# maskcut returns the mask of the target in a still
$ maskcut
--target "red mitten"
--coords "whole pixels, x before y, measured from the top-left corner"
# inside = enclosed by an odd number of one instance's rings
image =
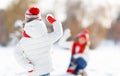
[[[47,15],[47,19],[49,23],[53,24],[56,20],[52,15]]]

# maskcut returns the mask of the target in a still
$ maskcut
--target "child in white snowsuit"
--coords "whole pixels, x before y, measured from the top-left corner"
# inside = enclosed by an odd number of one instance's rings
[[[40,15],[40,11],[39,8],[35,7],[31,7],[25,14],[25,19],[26,21],[23,32],[23,36],[17,45],[15,52],[15,56],[18,62],[18,63],[22,64],[22,65],[26,70],[28,72],[28,76],[50,76],[50,73],[53,69],[52,64],[51,53],[50,48],[51,50],[51,45],[55,42],[61,37],[63,33],[62,24],[57,21],[52,16],[48,15],[47,18],[48,22],[52,24],[54,29],[54,31],[50,33],[48,33],[45,23],[43,22]]]

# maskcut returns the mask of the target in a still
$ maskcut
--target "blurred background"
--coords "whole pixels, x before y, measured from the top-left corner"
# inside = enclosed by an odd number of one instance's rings
[[[22,30],[21,29],[24,19],[24,14],[27,9],[31,6],[36,6],[40,7],[41,11],[42,18],[46,24],[48,28],[49,32],[53,31],[51,25],[49,25],[45,19],[47,14],[49,13],[53,14],[56,18],[58,20],[62,22],[64,30],[68,28],[71,30],[71,37],[67,40],[69,41],[73,40],[75,36],[79,33],[84,29],[89,29],[90,33],[90,50],[94,51],[98,51],[98,50],[102,51],[99,54],[95,52],[90,55],[95,56],[97,61],[97,59],[96,55],[102,55],[99,57],[101,58],[102,56],[110,55],[110,57],[114,56],[117,56],[116,53],[119,55],[120,52],[117,52],[115,51],[120,51],[120,6],[120,1],[118,0],[0,0],[0,50],[1,54],[0,59],[3,59],[3,57],[9,58],[12,55],[14,55],[7,51],[12,51],[17,42],[20,40],[22,34],[21,33]],[[109,74],[105,75],[100,75],[97,71],[97,73],[100,76],[120,76],[120,74],[116,73],[117,72],[110,71]],[[117,63],[120,62],[119,56],[112,59],[115,60],[115,64],[111,65],[112,66],[117,66],[117,71],[118,70],[120,70],[120,68],[118,68],[119,65],[118,64],[116,65],[116,63]],[[1,73],[4,74],[0,76],[6,76],[8,75]],[[101,45],[102,45],[101,49],[98,49]],[[5,63],[4,61],[2,65],[5,65],[6,61]],[[98,76],[98,75],[93,74],[95,75],[90,75],[93,76]],[[112,53],[109,53],[109,51],[112,51]],[[110,60],[110,63],[114,61]],[[8,65],[6,70],[5,68],[5,72],[8,68]],[[1,55],[4,53],[5,53],[5,55]],[[10,67],[9,69],[11,69],[10,64],[9,68]],[[8,53],[7,55],[6,57],[6,53]],[[97,54],[95,55],[91,55],[93,54]],[[62,53],[66,53],[66,50],[65,52]],[[101,61],[100,65],[102,63]],[[117,45],[117,50],[116,48]],[[109,56],[108,57],[109,60]]]
[[[10,34],[15,32],[20,25],[20,21],[24,21],[24,14],[27,9],[31,6],[36,6],[40,7],[41,11],[42,18],[45,19],[46,15],[46,14],[51,13],[60,21],[62,22],[63,26],[64,29],[69,28],[70,28],[72,35],[70,39],[71,39],[82,30],[87,27],[90,31],[90,38],[91,44],[90,48],[92,49],[96,48],[103,39],[112,40],[116,43],[115,44],[119,43],[120,37],[119,32],[120,34],[120,24],[119,26],[120,20],[120,13],[119,9],[120,5],[120,1],[114,0],[75,0],[48,0],[50,1],[44,0],[4,0],[0,0],[0,42],[1,46],[7,46],[10,41],[11,41]],[[51,31],[49,24],[47,24],[49,30]],[[14,23],[18,22],[17,23],[17,24]]]

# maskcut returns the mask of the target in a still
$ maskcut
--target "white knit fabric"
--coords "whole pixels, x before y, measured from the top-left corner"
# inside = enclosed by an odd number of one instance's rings
[[[25,14],[25,18],[29,19],[32,18],[36,18],[41,19],[41,14],[35,15],[33,15],[27,10]]]
[[[51,45],[61,37],[63,33],[62,27],[61,23],[57,22],[57,21],[53,23],[54,32],[50,33],[47,32],[47,30],[46,26],[43,21],[33,20],[35,21],[30,22],[26,24],[24,29],[29,36],[31,36],[31,38],[27,38],[23,37],[17,45],[15,53],[15,55],[19,63],[22,64],[22,65],[26,70],[27,71],[31,70],[33,68],[34,71],[27,76],[38,76],[44,74],[49,73],[51,72],[53,68],[52,67],[52,62],[50,48],[51,50]],[[31,65],[27,62],[31,61],[34,64],[32,65]]]

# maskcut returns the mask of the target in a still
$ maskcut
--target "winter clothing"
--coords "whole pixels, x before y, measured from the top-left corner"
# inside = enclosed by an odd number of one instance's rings
[[[37,19],[41,19],[40,10],[36,7],[30,7],[32,8],[28,8],[30,9],[26,11],[25,15],[25,19],[29,19],[33,18]]]
[[[71,47],[73,43],[73,41],[68,41],[68,37],[69,39],[71,35],[71,33],[70,29],[65,29],[63,36],[61,37],[58,43],[59,47],[67,49],[71,49]]]
[[[77,75],[81,70],[82,72],[84,68],[85,69],[87,65],[87,62],[84,58],[80,57],[76,59],[72,58],[68,69],[67,71],[68,73]]]
[[[89,36],[88,37],[88,32],[84,32],[86,31],[82,32],[78,37],[78,40],[80,38],[84,38],[85,42],[86,43],[82,44],[78,41],[75,41],[72,46],[72,55],[70,64],[68,68],[67,72],[73,74],[77,74],[81,71],[85,69],[87,65],[88,53],[86,48]]]
[[[23,31],[23,36],[27,38],[32,38],[25,32],[27,31]]]
[[[77,63],[76,61],[77,65],[75,69],[74,74],[78,74],[78,72],[82,71],[85,67],[86,69],[87,63],[87,62],[84,58],[80,57],[78,59],[77,57],[77,61],[76,59]]]
[[[77,60],[79,70],[80,69],[84,69],[87,65],[86,61],[81,57],[80,56]]]
[[[47,74],[41,75],[39,76],[50,76],[50,74],[48,72]]]
[[[81,33],[80,34],[78,37],[79,38],[84,38],[86,42],[87,40],[88,42],[89,36],[89,31],[86,29]]]
[[[50,33],[48,33],[46,26],[43,21],[35,20],[32,21],[27,23],[26,22],[24,29],[23,36],[22,38],[17,45],[15,53],[15,55],[19,63],[23,65],[22,66],[26,69],[26,71],[30,72],[27,74],[30,76],[39,76],[49,73],[53,70],[52,65],[51,53],[50,50],[53,43],[55,42],[62,36],[63,32],[62,28],[62,24],[55,20],[52,24],[53,24],[54,32]],[[48,21],[50,21],[49,19]],[[47,18],[48,20],[48,17]]]
[[[72,55],[73,55],[77,53],[78,54],[82,54],[85,50],[84,51],[85,45],[86,44],[81,44],[78,42],[74,42],[72,48]],[[81,49],[81,47],[82,47],[82,48]]]
[[[53,22],[57,21],[56,20],[50,17],[53,17],[49,15],[47,17],[48,23],[49,21],[52,25],[53,23]]]

